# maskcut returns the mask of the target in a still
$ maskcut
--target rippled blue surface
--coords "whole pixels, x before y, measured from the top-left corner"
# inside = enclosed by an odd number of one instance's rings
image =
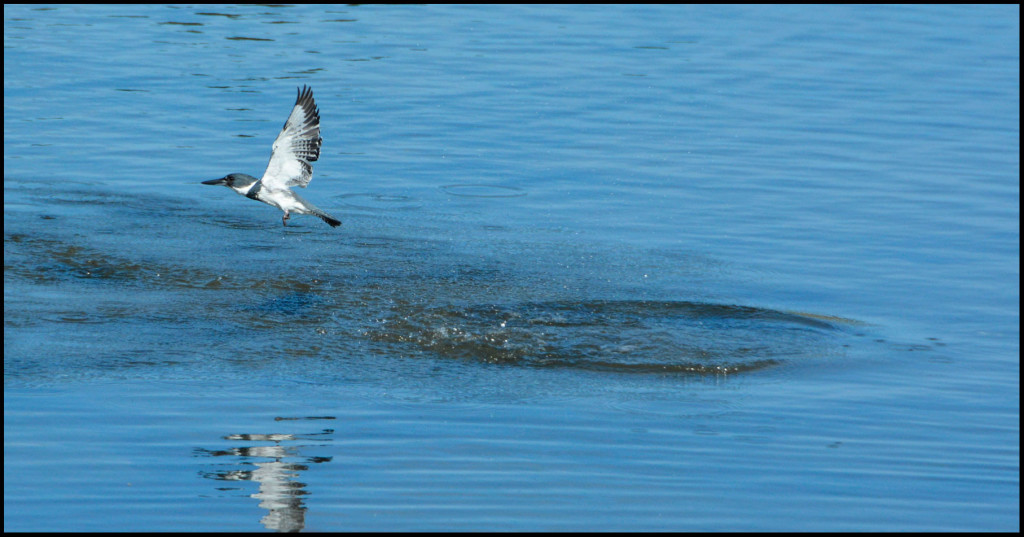
[[[1019,7],[371,6],[318,7],[4,6],[4,167],[5,531],[135,530],[1019,530]],[[233,171],[259,175],[299,85],[312,85],[322,116],[323,152],[305,196],[345,222],[338,230],[303,216],[282,229],[277,210],[199,183]]]

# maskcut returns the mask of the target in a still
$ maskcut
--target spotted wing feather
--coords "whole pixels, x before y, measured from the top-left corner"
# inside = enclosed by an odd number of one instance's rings
[[[312,162],[318,161],[322,141],[319,125],[320,121],[319,112],[314,100],[311,88],[304,86],[299,91],[296,102],[286,123],[274,142],[272,156],[262,180],[263,186],[270,189],[283,189],[295,186],[306,187],[312,179]]]

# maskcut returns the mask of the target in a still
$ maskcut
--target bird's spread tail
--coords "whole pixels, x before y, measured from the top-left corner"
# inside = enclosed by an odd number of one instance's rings
[[[336,227],[341,226],[342,222],[332,217],[321,211],[317,211],[319,212],[313,213],[320,218],[332,227]]]
[[[342,222],[332,217],[325,212],[318,208],[307,203],[307,207],[310,214],[317,216],[332,227],[336,227],[341,226]]]
[[[307,201],[294,192],[290,191],[288,192],[300,203],[302,207],[293,209],[297,212],[316,216],[321,219],[332,227],[337,227],[341,225],[341,221],[332,217],[328,214],[311,203]]]

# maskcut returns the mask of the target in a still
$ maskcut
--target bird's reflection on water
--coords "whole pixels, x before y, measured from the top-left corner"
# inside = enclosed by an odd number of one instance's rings
[[[236,447],[213,449],[197,448],[194,453],[199,457],[227,457],[227,460],[218,460],[216,465],[230,468],[200,471],[203,477],[218,481],[250,481],[258,483],[258,492],[249,495],[259,501],[259,506],[268,512],[259,521],[268,529],[281,532],[296,532],[304,529],[306,508],[303,500],[310,492],[300,476],[314,465],[331,461],[331,457],[309,456],[305,451],[331,441],[334,433],[334,429],[323,429],[319,432],[308,434],[271,433],[267,434],[230,434],[223,437],[226,441],[240,443]],[[332,416],[297,418],[276,418],[276,421],[315,420],[334,420]],[[222,486],[221,491],[245,490],[241,487]]]

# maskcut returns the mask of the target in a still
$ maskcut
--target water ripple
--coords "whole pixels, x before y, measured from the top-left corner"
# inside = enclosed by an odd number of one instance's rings
[[[840,325],[807,315],[744,306],[678,301],[589,300],[577,302],[550,302],[460,307],[427,307],[400,304],[371,336],[377,340],[415,346],[446,357],[540,367],[559,367],[626,372],[729,373],[759,369],[788,359],[811,358],[835,353],[832,337]]]
[[[441,186],[440,189],[451,195],[462,197],[483,198],[510,198],[527,196],[527,194],[523,189],[516,187],[496,185],[478,184],[454,184]]]

